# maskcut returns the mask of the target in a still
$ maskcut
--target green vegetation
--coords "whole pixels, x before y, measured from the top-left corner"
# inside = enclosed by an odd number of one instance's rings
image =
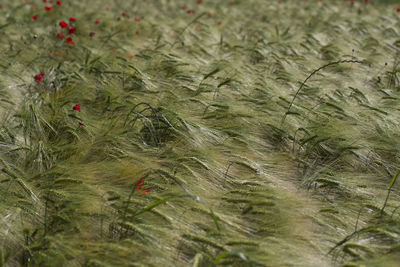
[[[0,266],[375,266],[396,266],[400,260],[400,196],[398,176],[400,169],[400,15],[394,5],[358,2],[353,6],[337,1],[268,1],[257,0],[235,1],[138,1],[71,0],[46,12],[43,1],[6,1],[0,12]],[[61,20],[73,25],[77,30],[72,35],[58,25]],[[74,38],[68,45],[66,37]],[[66,38],[56,37],[62,32]]]

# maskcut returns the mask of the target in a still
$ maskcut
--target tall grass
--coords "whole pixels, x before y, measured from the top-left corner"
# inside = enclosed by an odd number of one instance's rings
[[[400,166],[398,40],[399,17],[393,5],[356,3],[355,7],[331,1],[287,1],[266,3],[261,0],[204,2],[190,1],[96,1],[69,1],[49,12],[44,11],[42,2],[4,3],[0,18],[0,201],[0,266],[327,266],[346,265],[393,266],[398,262],[400,224],[398,183],[395,183]],[[70,46],[55,36],[61,31],[57,23],[72,16],[76,17],[75,46]],[[32,77],[42,71],[46,76],[39,84]],[[137,184],[141,179],[148,193],[141,193]],[[194,9],[196,14],[187,14],[188,9]],[[77,104],[82,108],[78,111],[72,108]]]

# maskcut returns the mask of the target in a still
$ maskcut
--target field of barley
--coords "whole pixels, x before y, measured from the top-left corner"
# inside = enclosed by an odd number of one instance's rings
[[[29,266],[117,266],[214,267],[305,266],[400,267],[400,181],[396,181],[400,172],[400,4],[395,1],[361,0],[355,1],[329,0],[84,0],[2,0],[0,6],[0,267]]]

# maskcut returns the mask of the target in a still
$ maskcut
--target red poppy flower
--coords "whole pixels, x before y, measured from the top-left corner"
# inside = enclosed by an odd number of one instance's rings
[[[203,2],[203,0],[198,0],[197,2],[198,4],[202,4]]]
[[[144,180],[142,179],[141,181],[140,179],[137,183],[137,191],[138,191],[142,193],[149,193],[150,191],[150,189],[146,190],[142,190],[140,189],[144,186],[143,184]]]
[[[64,39],[64,35],[62,33],[58,33],[57,36],[58,38],[63,39]]]
[[[70,16],[69,21],[74,22],[76,21],[76,18],[75,17],[71,17]]]
[[[95,32],[90,32],[89,36],[92,37],[95,35]]]
[[[143,187],[143,183],[145,181],[142,179],[143,180],[139,180],[137,183],[137,187]]]
[[[108,7],[105,8],[107,9],[105,10],[110,11],[110,8]]]
[[[37,15],[35,15],[33,16],[32,17],[33,20],[37,20]]]
[[[44,3],[47,3],[47,0],[43,0]]]
[[[398,9],[397,7],[397,12],[399,12],[400,14],[400,6]]]
[[[44,77],[44,73],[40,73],[36,75],[35,74],[34,78],[37,83],[43,82],[42,81]]]
[[[53,8],[49,6],[45,6],[45,10],[47,11],[51,11],[52,9]]]
[[[68,37],[67,39],[66,37],[66,43],[71,44],[69,45],[74,45],[74,42],[72,37]]]
[[[95,24],[99,24],[100,22],[100,20],[96,20],[95,23]]]
[[[66,22],[62,21],[60,22],[59,23],[60,27],[64,28],[68,27],[68,24]]]
[[[81,105],[77,104],[73,107],[73,110],[80,111],[80,106]]]
[[[195,10],[189,10],[188,9],[187,14],[195,14]]]
[[[58,6],[61,6],[62,4],[62,2],[60,1],[58,1],[56,2]]]
[[[186,8],[186,6],[181,6],[181,10],[185,10]]]
[[[140,22],[141,19],[139,17],[135,17],[135,21],[138,22]]]
[[[70,34],[74,34],[76,30],[76,27],[69,27],[68,32]]]
[[[123,12],[122,15],[123,17],[127,17],[128,16],[127,13]]]

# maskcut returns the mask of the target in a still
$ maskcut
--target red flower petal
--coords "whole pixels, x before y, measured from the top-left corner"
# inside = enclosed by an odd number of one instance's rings
[[[95,23],[95,24],[99,24],[100,22],[100,20],[96,20]]]
[[[70,16],[69,21],[74,22],[76,21],[76,18],[75,17],[71,17]]]
[[[198,4],[202,4],[203,2],[203,0],[198,0],[197,2]]]
[[[58,38],[63,39],[64,39],[64,35],[62,33],[58,33],[57,36]]]
[[[70,34],[74,34],[76,30],[76,27],[69,27],[68,32]]]
[[[44,73],[40,73],[36,75],[35,74],[34,78],[37,83],[43,82],[42,81],[44,77]]]
[[[135,17],[135,21],[138,22],[140,22],[141,19],[139,17]]]
[[[37,16],[35,15],[33,16],[32,17],[33,20],[37,20]]]
[[[66,37],[66,43],[71,44],[69,45],[74,45],[73,38],[72,37],[68,37],[67,39]]]
[[[62,21],[58,23],[60,24],[59,25],[63,28],[69,27],[68,26],[68,24],[66,22]]]
[[[127,13],[123,12],[122,15],[123,17],[127,17],[128,16]]]
[[[60,1],[58,1],[56,2],[58,6],[61,6],[62,4],[62,2]]]
[[[47,11],[51,11],[52,9],[53,8],[49,6],[45,6],[45,10]]]
[[[150,193],[151,190],[149,189],[145,190],[141,190],[141,189],[144,185],[143,184],[144,180],[142,179],[138,181],[137,184],[137,191],[141,193]]]
[[[80,106],[81,105],[77,104],[73,107],[73,110],[80,111]]]

